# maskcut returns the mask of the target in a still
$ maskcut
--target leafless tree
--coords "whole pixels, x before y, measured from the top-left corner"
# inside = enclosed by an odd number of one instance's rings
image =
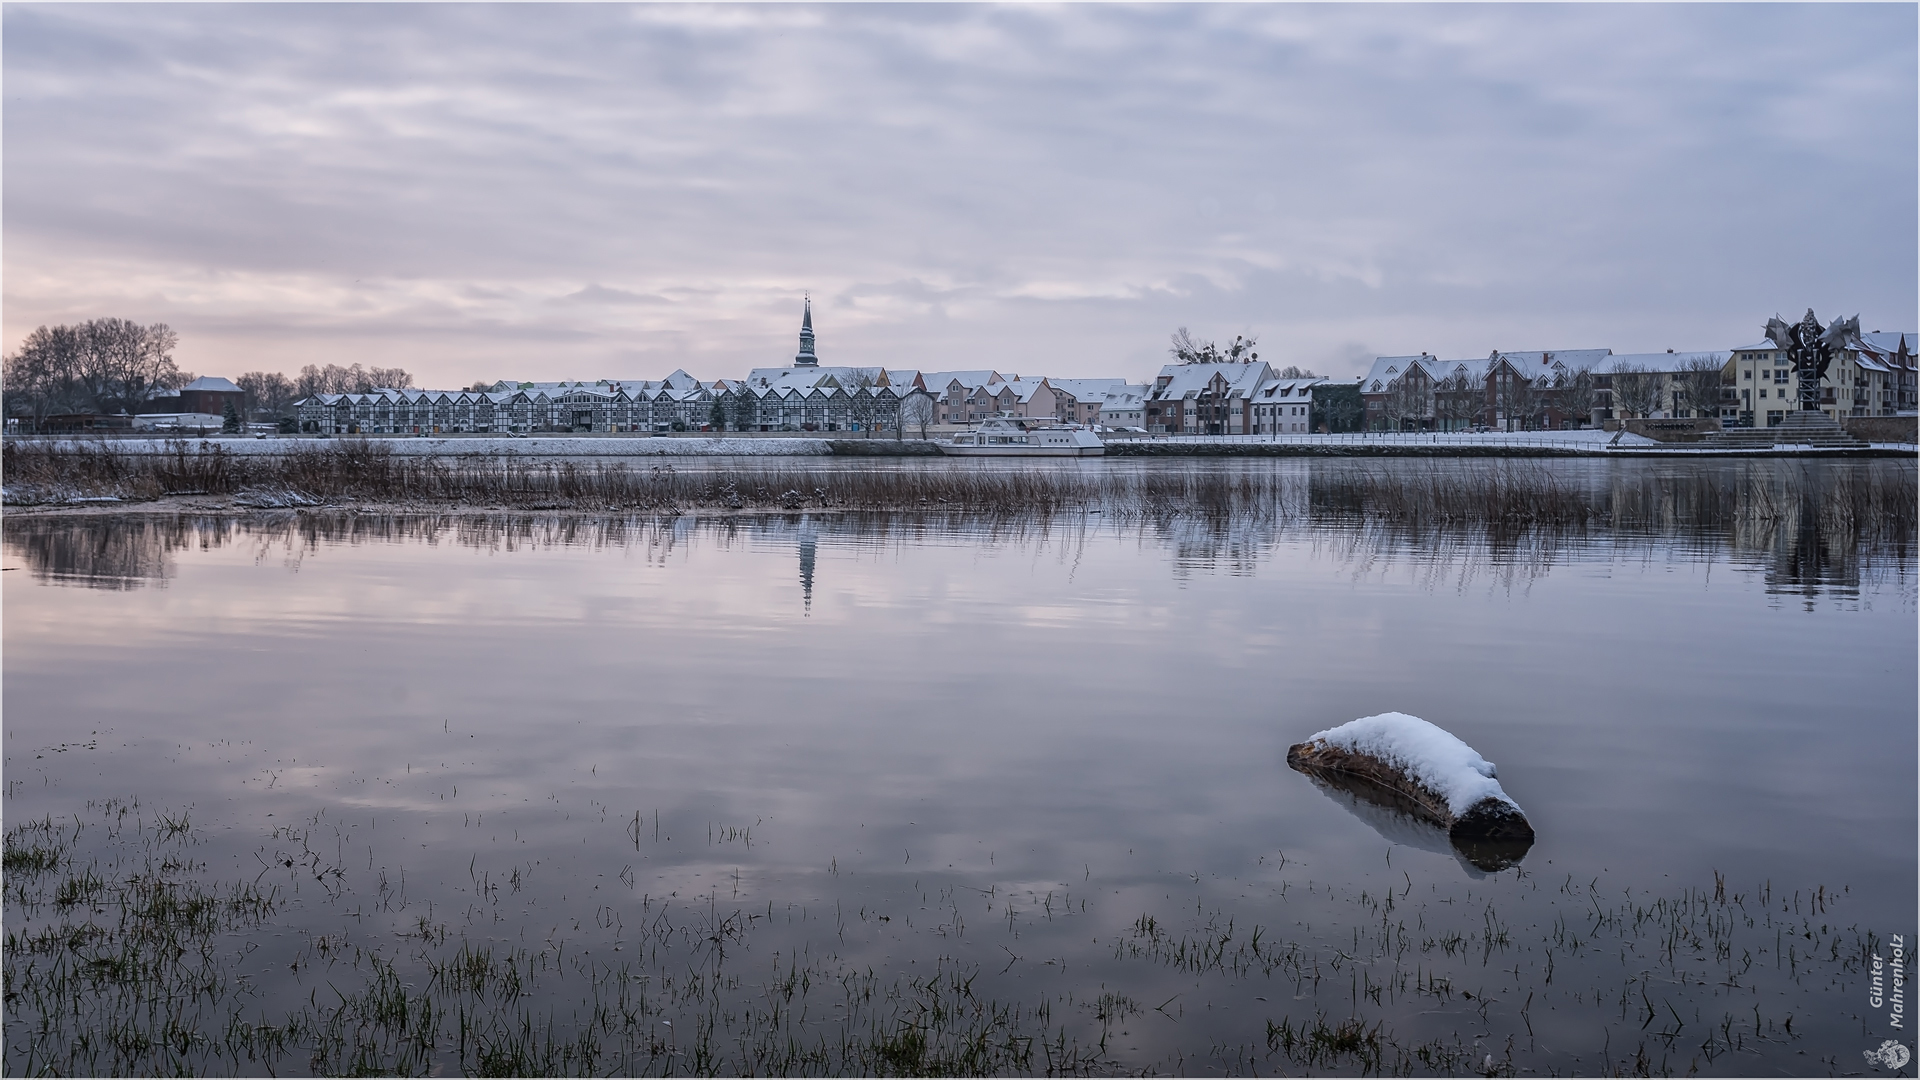
[[[1694,357],[1686,361],[1675,388],[1684,399],[1684,407],[1688,408],[1699,418],[1717,418],[1719,413],[1725,365],[1708,357]]]
[[[1243,336],[1237,335],[1231,343],[1223,348],[1210,341],[1203,341],[1193,338],[1186,327],[1180,327],[1171,338],[1172,346],[1169,352],[1181,364],[1206,363],[1249,363],[1257,359],[1257,354],[1253,351],[1257,338],[1252,335]]]
[[[376,389],[400,389],[412,387],[412,375],[402,368],[364,367],[358,362],[347,368],[331,363],[324,367],[305,365],[294,382],[296,397],[302,398],[325,393],[366,393]]]
[[[1617,413],[1630,413],[1639,418],[1645,418],[1658,409],[1662,396],[1664,377],[1659,373],[1639,366],[1627,366],[1614,370],[1611,379],[1613,400]]]
[[[1435,417],[1450,429],[1471,426],[1485,414],[1485,386],[1473,379],[1463,370],[1457,370],[1435,384]]]
[[[1286,379],[1305,378],[1315,378],[1314,373],[1310,370],[1293,365],[1289,365],[1277,371],[1277,377]]]
[[[80,377],[97,410],[136,412],[155,390],[177,388],[180,373],[171,355],[178,342],[178,335],[162,322],[147,327],[118,317],[91,320],[75,329],[80,343]]]
[[[1504,377],[1496,379],[1495,386],[1496,401],[1500,411],[1504,416],[1509,430],[1526,430],[1533,426],[1544,403],[1544,375],[1539,381],[1521,372],[1509,372]]]
[[[38,327],[23,343],[20,351],[6,359],[5,381],[9,411],[32,418],[37,425],[54,413],[88,411],[136,411],[158,390],[178,388],[185,380],[171,356],[179,336],[163,323],[145,326],[120,318],[102,318],[74,326]]]
[[[77,328],[65,326],[50,327],[40,326],[29,334],[19,350],[4,358],[4,374],[0,374],[8,415],[27,420],[38,430],[52,414],[87,410],[92,407],[92,398],[80,375],[83,345]]]
[[[249,414],[275,420],[289,414],[296,394],[294,384],[285,374],[255,371],[242,374],[233,381],[246,395],[246,409]]]
[[[900,403],[901,426],[916,428],[922,441],[928,437],[928,429],[934,418],[936,411],[935,403],[932,397],[924,391],[912,389]]]
[[[855,368],[835,378],[846,395],[846,414],[850,424],[858,425],[865,436],[871,437],[881,412],[877,391],[880,383],[877,370]]]
[[[1389,430],[1400,430],[1405,420],[1420,421],[1432,416],[1433,398],[1424,384],[1404,375],[1389,387],[1384,398],[1382,411],[1389,424]]]
[[[1584,426],[1593,422],[1593,414],[1599,404],[1599,394],[1594,375],[1590,368],[1577,368],[1563,371],[1556,380],[1559,409],[1563,416],[1576,419],[1579,425]]]

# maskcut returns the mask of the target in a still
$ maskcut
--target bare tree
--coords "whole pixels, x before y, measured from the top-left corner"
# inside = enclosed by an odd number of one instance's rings
[[[1611,377],[1613,401],[1617,412],[1630,413],[1639,418],[1645,418],[1658,408],[1662,395],[1663,375],[1639,366],[1625,366],[1615,370]]]
[[[376,389],[401,389],[412,388],[413,377],[410,373],[400,367],[373,367],[366,370],[368,385],[365,389],[355,392],[366,392]]]
[[[1313,378],[1317,376],[1310,370],[1293,365],[1289,365],[1277,371],[1277,377],[1286,379],[1307,378]]]
[[[1590,368],[1577,368],[1569,370],[1563,370],[1556,379],[1559,408],[1563,416],[1575,418],[1580,425],[1584,426],[1593,422],[1593,414],[1599,403],[1599,394],[1594,375]]]
[[[285,374],[255,371],[242,374],[233,381],[246,395],[246,409],[249,414],[277,420],[288,413],[295,396],[294,384]]]
[[[296,397],[305,398],[317,394],[366,393],[376,389],[403,389],[412,387],[412,375],[401,368],[367,368],[356,362],[348,368],[329,363],[324,368],[310,364],[303,367],[298,377],[294,380]]]
[[[1186,327],[1180,327],[1171,338],[1172,348],[1168,351],[1181,364],[1206,363],[1249,363],[1257,359],[1257,354],[1253,351],[1257,338],[1252,335],[1243,336],[1237,335],[1232,343],[1223,348],[1210,341],[1203,341],[1193,338]]]
[[[879,399],[876,392],[879,387],[878,371],[874,369],[854,368],[836,380],[847,395],[847,414],[849,422],[859,426],[864,435],[871,437],[877,421],[880,417]]]
[[[1452,429],[1470,427],[1485,415],[1485,386],[1472,378],[1465,370],[1457,370],[1435,385],[1435,416]]]
[[[1390,386],[1384,398],[1382,412],[1391,425],[1391,430],[1400,430],[1405,420],[1424,420],[1431,415],[1433,399],[1423,386],[1404,375]]]
[[[158,390],[178,388],[185,380],[171,356],[179,337],[165,323],[145,326],[118,318],[101,318],[75,326],[39,327],[23,342],[21,351],[6,359],[5,380],[10,411],[32,417],[37,425],[56,412],[100,411],[136,411]]]
[[[50,327],[40,326],[29,334],[19,350],[4,359],[4,374],[0,374],[8,414],[29,420],[36,429],[43,427],[48,417],[56,413],[80,411],[92,408],[93,399],[80,375],[83,346],[77,328],[65,326]]]
[[[1675,388],[1684,400],[1684,406],[1699,417],[1716,419],[1719,415],[1724,365],[1708,357],[1693,357],[1686,361]]]
[[[919,436],[924,441],[928,436],[928,428],[934,418],[936,410],[933,398],[925,392],[913,388],[900,403],[901,426],[918,428]]]
[[[1504,415],[1508,430],[1525,430],[1530,428],[1536,420],[1544,402],[1544,388],[1541,383],[1523,373],[1513,372],[1495,382],[1496,401],[1500,412]]]
[[[155,390],[177,388],[180,373],[171,355],[179,336],[163,322],[144,327],[123,318],[94,319],[76,328],[80,344],[80,377],[96,407],[103,411],[136,411]]]

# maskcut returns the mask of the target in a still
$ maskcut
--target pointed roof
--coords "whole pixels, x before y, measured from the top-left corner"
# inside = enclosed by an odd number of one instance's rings
[[[815,337],[811,322],[810,296],[804,300],[803,323],[799,336],[799,350],[794,359],[794,367],[815,367],[819,364],[815,346]]]

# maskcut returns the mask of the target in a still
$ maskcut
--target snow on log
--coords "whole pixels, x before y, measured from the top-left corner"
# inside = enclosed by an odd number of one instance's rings
[[[1532,840],[1534,833],[1523,813],[1495,779],[1495,766],[1452,734],[1418,717],[1396,712],[1359,719],[1319,732],[1288,750],[1287,764],[1300,771],[1322,771],[1359,776],[1403,796],[1457,839]]]

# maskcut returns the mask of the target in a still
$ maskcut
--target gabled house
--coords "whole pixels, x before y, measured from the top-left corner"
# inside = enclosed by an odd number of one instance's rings
[[[1147,426],[1149,432],[1226,435],[1251,433],[1253,420],[1252,407],[1255,391],[1274,378],[1270,366],[1261,360],[1243,364],[1170,364],[1162,368],[1148,391],[1145,407]]]

